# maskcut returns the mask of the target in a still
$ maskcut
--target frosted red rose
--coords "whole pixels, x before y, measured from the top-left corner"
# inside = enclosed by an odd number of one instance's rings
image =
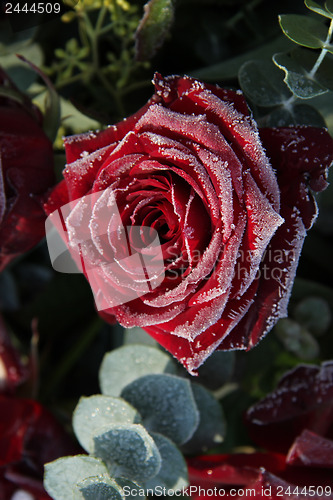
[[[155,95],[140,111],[126,120],[101,132],[68,137],[65,143],[68,164],[64,172],[64,179],[53,192],[46,206],[47,212],[51,213],[65,204],[89,195],[91,219],[90,224],[82,224],[88,203],[72,204],[73,210],[66,220],[69,247],[79,239],[82,244],[80,257],[101,269],[92,286],[95,296],[101,296],[110,303],[101,313],[106,320],[117,320],[125,327],[141,326],[191,371],[198,367],[214,349],[250,349],[285,313],[303,239],[316,214],[316,206],[307,186],[319,191],[326,187],[325,171],[333,159],[333,141],[325,130],[306,127],[261,130],[260,134],[251,118],[244,97],[239,93],[204,84],[188,77],[162,77],[155,75]],[[117,238],[114,224],[101,208],[116,204],[124,227],[150,227],[158,232],[163,254],[165,275],[160,284],[145,294],[122,304],[113,305],[110,290],[126,295],[128,288],[140,290],[141,282],[129,284],[108,270],[106,263],[117,259]],[[129,241],[132,248],[145,248],[145,242]],[[105,228],[105,238],[100,238],[101,227]]]

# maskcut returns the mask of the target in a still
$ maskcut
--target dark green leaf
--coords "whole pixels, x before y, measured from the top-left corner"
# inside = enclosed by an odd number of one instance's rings
[[[148,481],[144,487],[153,489],[158,486],[173,490],[180,489],[188,486],[188,479],[187,466],[183,456],[173,442],[161,434],[155,433],[151,434],[160,453],[162,461],[160,470],[156,476]]]
[[[161,465],[161,457],[155,442],[141,424],[116,424],[110,425],[101,432],[94,436],[94,454],[103,460],[107,467],[112,477],[124,477],[134,481],[138,481],[141,484],[156,475],[160,469]]]
[[[165,39],[168,34],[172,24],[174,16],[173,0],[149,0],[144,7],[144,15],[139,25],[135,35],[136,41],[136,59],[139,61],[146,61],[151,59],[164,42]]]
[[[156,373],[176,373],[176,367],[172,359],[166,354],[162,352],[157,348],[144,345],[140,345],[130,344],[122,347],[105,355],[101,366],[99,375],[102,392],[107,395],[119,396],[122,390],[127,384],[144,375]]]
[[[330,308],[326,300],[319,297],[307,297],[307,298],[298,303],[294,310],[294,318],[305,328],[315,335],[320,335],[326,332],[332,321],[332,316]]]
[[[324,46],[327,36],[327,28],[323,23],[311,17],[294,14],[287,14],[279,16],[280,25],[286,36],[296,43],[303,46],[316,49],[321,48]]]
[[[302,99],[309,99],[327,92],[328,88],[320,84],[316,79],[312,78],[309,72],[301,65],[293,54],[280,53],[273,56],[273,60],[276,65],[285,72],[285,76],[284,80],[294,95]]]
[[[275,67],[272,62],[258,61],[248,61],[247,63],[243,64],[239,71],[239,79],[240,85],[245,94],[249,97],[254,104],[264,107],[270,107],[282,104],[291,97],[291,93],[283,82],[283,73]]]
[[[124,498],[121,487],[112,479],[108,477],[97,476],[91,477],[85,479],[78,484],[78,486],[85,500],[123,500]]]
[[[222,442],[225,435],[225,420],[220,403],[213,397],[213,395],[200,385],[192,383],[192,389],[194,397],[199,413],[199,424],[191,439],[183,445],[183,450],[186,453],[199,453],[205,451]]]
[[[317,342],[308,331],[295,321],[289,318],[284,318],[279,320],[275,328],[276,334],[284,345],[286,349],[295,354],[299,357],[305,360],[311,360],[318,356],[319,352],[319,346]]]
[[[198,375],[198,381],[207,388],[211,390],[216,390],[225,384],[230,378],[234,370],[235,358],[235,351],[214,351],[205,362],[197,371]]]
[[[327,0],[325,4],[325,7],[327,11],[327,12],[331,15],[329,16],[333,18],[333,0]]]
[[[324,120],[322,116],[314,107],[304,104],[299,104],[292,106],[288,109],[281,107],[275,110],[266,117],[265,122],[265,126],[272,127],[280,127],[300,125],[307,125],[321,127],[325,127],[326,125]]]
[[[142,417],[144,425],[149,431],[158,432],[168,437],[176,443],[179,444],[186,442],[193,434],[198,424],[199,416],[189,381],[185,379],[171,375],[161,374],[154,375],[146,375],[134,381],[123,389],[121,396],[125,399],[137,409]]]
[[[190,72],[190,75],[199,79],[212,81],[223,80],[223,81],[237,78],[240,67],[245,63],[252,60],[270,61],[272,54],[278,51],[284,51],[290,49],[292,45],[291,41],[282,35],[272,42],[263,44],[258,48],[245,53],[215,65],[205,67],[201,69]]]

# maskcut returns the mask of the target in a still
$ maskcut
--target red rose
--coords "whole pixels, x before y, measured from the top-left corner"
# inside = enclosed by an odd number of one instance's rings
[[[301,365],[286,373],[279,382],[275,390],[250,408],[246,414],[245,421],[252,439],[259,445],[272,451],[286,453],[291,445],[304,428],[326,437],[333,438],[333,361],[326,361],[320,367],[313,365]]]
[[[0,67],[0,87],[10,90],[16,94],[16,100],[0,96],[0,242],[0,271],[16,256],[30,249],[39,242],[45,234],[45,215],[39,197],[51,186],[54,181],[52,144],[41,128],[42,116],[29,100],[18,91]]]
[[[251,349],[279,318],[287,315],[287,305],[302,243],[316,213],[316,206],[307,186],[319,191],[325,187],[325,171],[333,159],[333,141],[325,130],[304,127],[262,130],[260,139],[255,123],[251,120],[245,100],[240,93],[205,84],[188,77],[162,77],[155,75],[155,95],[139,112],[120,123],[96,134],[91,133],[67,138],[65,144],[68,164],[64,172],[64,179],[51,195],[45,210],[50,213],[68,203],[65,223],[68,243],[89,280],[96,298],[104,303],[101,313],[108,322],[116,319],[125,327],[141,326],[193,372],[215,349]],[[158,233],[164,260],[163,277],[158,269],[144,281],[135,264],[126,266],[124,258],[148,246],[147,230],[141,240],[134,227],[151,227]],[[120,219],[129,230],[127,236],[118,229]],[[142,293],[148,282],[149,292]],[[88,274],[95,266],[94,277]]]
[[[15,492],[22,491],[30,493],[35,500],[46,500],[50,498],[43,488],[43,467],[46,462],[52,461],[61,456],[79,452],[78,446],[74,445],[59,423],[55,420],[51,414],[36,401],[29,399],[19,399],[0,395],[0,499],[11,499]]]

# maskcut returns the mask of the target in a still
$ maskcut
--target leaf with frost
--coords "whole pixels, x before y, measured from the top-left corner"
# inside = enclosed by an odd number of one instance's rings
[[[270,107],[276,105],[280,105],[291,97],[291,93],[285,85],[282,78],[283,74],[270,62],[257,60],[255,61],[248,61],[240,67],[239,74],[238,74],[240,85],[243,91],[256,105],[264,107]]]
[[[155,476],[160,469],[161,463],[161,457],[157,447],[152,438],[141,424],[115,424],[109,426],[94,436],[94,454],[105,462],[111,476],[114,477],[120,476],[141,483]]]
[[[186,453],[199,453],[219,444],[224,440],[226,430],[225,427],[225,420],[221,405],[213,396],[213,395],[202,386],[198,384],[192,383],[192,390],[197,407],[199,411],[199,423],[197,428],[190,440],[183,445],[182,450]]]
[[[273,60],[276,65],[285,72],[285,76],[284,80],[287,85],[294,95],[302,99],[309,99],[328,92],[328,88],[320,84],[316,79],[311,77],[310,73],[301,65],[293,54],[280,53],[273,56]]]
[[[147,374],[168,373],[172,374],[176,372],[176,366],[172,359],[166,354],[156,348],[143,345],[137,345],[131,344],[119,348],[106,354],[104,357],[99,374],[100,384],[103,394],[114,396],[119,396],[124,387],[136,379]]]
[[[85,479],[78,484],[78,488],[79,488],[85,500],[122,500],[126,497],[122,494],[122,488],[114,480],[109,477],[96,476],[94,477],[90,477]]]
[[[186,462],[182,454],[172,441],[160,434],[156,433],[151,433],[152,436],[159,450],[162,461],[159,473],[145,484],[145,488],[149,488],[153,489],[159,486],[174,490],[188,487],[188,474]]]
[[[84,498],[81,493],[77,485],[79,483],[85,479],[92,476],[99,476],[108,475],[108,472],[104,464],[97,458],[84,455],[78,455],[76,456],[63,457],[45,465],[44,486],[49,495],[55,500],[67,500],[71,499],[75,500]]]
[[[139,412],[143,420],[145,427],[150,431],[159,433],[165,435],[177,444],[181,444],[187,441],[193,434],[199,422],[199,416],[193,395],[190,382],[186,379],[168,374],[157,374],[153,375],[147,375],[135,380],[123,389],[121,396],[136,408]]]
[[[100,395],[95,395],[88,397],[82,397],[75,409],[73,415],[73,429],[82,447],[88,452],[92,452],[94,447],[92,437],[102,428],[110,424],[139,423],[141,419],[137,411],[123,399],[110,396]]]

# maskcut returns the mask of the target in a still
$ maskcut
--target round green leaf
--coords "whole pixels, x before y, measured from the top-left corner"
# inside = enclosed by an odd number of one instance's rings
[[[161,464],[161,457],[157,447],[151,437],[141,424],[115,424],[107,427],[93,438],[94,442],[94,454],[105,462],[111,476],[116,477],[120,476],[141,483],[155,476],[159,471]]]
[[[74,431],[82,447],[88,452],[92,452],[94,447],[92,438],[102,428],[110,424],[131,423],[139,423],[141,419],[137,411],[123,399],[110,396],[100,395],[94,395],[90,397],[82,397],[73,413],[73,425]]]
[[[279,22],[282,29],[286,36],[296,43],[303,46],[317,49],[322,48],[325,43],[327,36],[327,28],[323,23],[311,17],[295,14],[288,14],[279,16]]]
[[[45,465],[44,486],[46,490],[54,500],[67,500],[71,499],[75,500],[84,498],[78,488],[77,484],[89,477],[94,476],[107,475],[108,472],[105,466],[99,459],[84,455],[76,455],[78,456],[63,457],[56,460]]]
[[[176,366],[169,356],[156,348],[143,345],[133,345],[127,345],[106,354],[103,360],[99,373],[100,385],[103,393],[107,395],[119,396],[124,387],[136,379],[144,375],[158,373],[176,373]]]
[[[312,98],[327,92],[328,88],[322,85],[315,79],[311,77],[309,72],[303,67],[293,55],[293,54],[280,53],[273,56],[273,60],[276,65],[285,72],[285,76],[284,80],[293,94],[302,99],[307,99]]]
[[[96,477],[90,477],[85,479],[78,484],[78,486],[85,500],[124,500],[125,497],[123,496],[121,487],[114,480],[109,477],[98,476]]]
[[[331,14],[329,11],[329,7],[327,10],[322,8],[318,3],[312,0],[305,0],[305,4],[309,9],[318,14],[328,18],[333,18],[332,12]]]
[[[332,315],[328,302],[319,297],[308,297],[297,304],[294,311],[294,317],[301,325],[315,335],[322,335],[328,328],[332,321]]]
[[[269,116],[264,126],[273,127],[279,127],[301,125],[307,125],[321,127],[325,127],[325,121],[322,116],[314,107],[305,104],[295,105],[289,109],[281,107],[273,111]]]
[[[185,488],[188,486],[188,474],[186,462],[182,454],[172,441],[160,434],[156,433],[151,433],[152,436],[159,450],[162,461],[159,473],[153,478],[146,482],[145,488],[155,489],[158,486],[174,490]]]
[[[291,97],[291,93],[283,82],[283,74],[280,70],[276,68],[272,62],[256,60],[257,61],[249,61],[242,65],[239,71],[239,79],[240,85],[245,94],[252,100],[254,104],[264,107],[270,107],[279,105],[286,101]]]
[[[198,381],[207,388],[211,390],[216,390],[228,382],[234,370],[235,358],[235,351],[215,351],[205,362],[202,366],[199,367],[197,371],[198,375]]]
[[[284,345],[286,349],[295,354],[299,357],[306,360],[311,360],[319,355],[319,346],[315,338],[313,338],[309,331],[304,328],[295,321],[289,318],[284,318],[279,320],[275,328],[276,333],[278,337]]]
[[[198,384],[192,383],[192,389],[195,401],[200,414],[199,424],[191,439],[183,445],[182,450],[186,453],[199,453],[219,444],[224,440],[226,430],[225,427],[225,420],[220,403],[213,397],[213,395],[202,386]]]
[[[191,388],[190,381],[176,376],[164,374],[156,374],[154,375],[146,375],[132,382],[123,389],[121,396],[138,409],[146,428],[151,431],[163,434],[178,444],[186,442],[193,434],[198,424],[199,416]]]

